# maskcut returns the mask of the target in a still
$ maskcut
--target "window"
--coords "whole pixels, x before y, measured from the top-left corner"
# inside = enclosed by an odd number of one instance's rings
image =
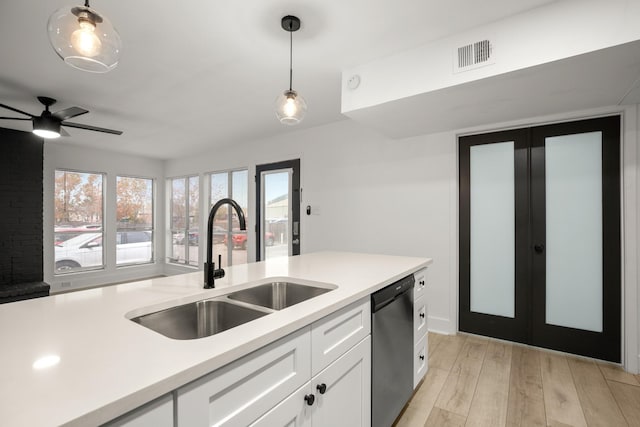
[[[116,265],[125,265],[151,263],[154,259],[153,250],[154,217],[153,190],[153,179],[118,176],[116,194],[116,216],[117,224],[116,247]]]
[[[229,206],[223,206],[218,211],[214,219],[213,240],[213,251],[216,264],[218,254],[222,255],[222,267],[237,264],[247,264],[247,248],[249,241],[249,236],[246,231],[240,231],[236,212]],[[210,208],[218,201],[226,197],[234,199],[241,207],[246,218],[248,211],[248,170],[237,170],[235,171],[218,172],[210,174]]]
[[[54,195],[54,214],[55,274],[62,274],[72,272],[104,268],[104,259],[102,247],[104,207],[103,200],[103,188],[104,174],[96,173],[56,170],[55,174]]]
[[[174,263],[198,266],[198,256],[199,232],[198,228],[199,210],[199,176],[193,176],[189,177],[169,179],[169,184],[171,189],[170,206],[170,243],[168,261]]]

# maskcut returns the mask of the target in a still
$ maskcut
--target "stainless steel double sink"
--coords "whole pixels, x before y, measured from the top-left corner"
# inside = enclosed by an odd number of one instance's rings
[[[209,299],[205,299],[130,318],[135,322],[167,337],[180,340],[196,339],[213,335],[262,317],[277,310],[281,310],[325,293],[331,291],[331,288],[322,287],[285,281],[274,281]]]

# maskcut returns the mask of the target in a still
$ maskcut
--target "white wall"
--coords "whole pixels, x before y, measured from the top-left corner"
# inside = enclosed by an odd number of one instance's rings
[[[116,200],[115,193],[117,175],[151,178],[155,179],[156,207],[156,229],[163,230],[164,226],[164,165],[163,161],[73,146],[54,141],[44,141],[44,211],[44,246],[43,250],[44,280],[51,285],[51,293],[123,281],[128,281],[163,274],[164,246],[163,233],[156,233],[155,245],[156,263],[140,266],[115,267],[115,246]],[[54,232],[54,177],[56,169],[63,169],[81,171],[106,173],[104,185],[105,195],[105,214],[104,218],[106,238],[104,244],[106,269],[97,271],[54,276]]]
[[[302,253],[323,250],[339,250],[426,257],[434,258],[434,263],[429,269],[429,329],[452,334],[457,330],[457,289],[458,285],[457,244],[457,135],[461,134],[583,118],[616,112],[624,112],[625,231],[625,277],[626,283],[625,314],[627,323],[626,356],[627,366],[636,371],[638,364],[638,303],[636,267],[638,256],[635,246],[638,235],[637,223],[638,155],[636,148],[638,136],[636,107],[612,107],[582,112],[575,112],[508,123],[492,124],[476,128],[395,140],[384,137],[349,120],[307,130],[293,131],[283,136],[251,141],[189,158],[168,161],[165,167],[166,176],[177,176],[195,172],[201,173],[248,166],[250,175],[254,175],[255,165],[300,157],[302,173]],[[255,211],[255,189],[250,180],[249,212]],[[304,213],[306,205],[311,205],[313,214],[309,217]],[[249,247],[251,260],[255,247]]]

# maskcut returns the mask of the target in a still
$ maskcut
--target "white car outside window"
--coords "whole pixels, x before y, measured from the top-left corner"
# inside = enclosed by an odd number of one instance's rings
[[[84,233],[55,245],[55,270],[56,274],[88,269],[103,268],[102,233]],[[147,263],[153,261],[152,240],[152,235],[150,231],[125,231],[117,233],[116,257],[118,265],[125,264]]]

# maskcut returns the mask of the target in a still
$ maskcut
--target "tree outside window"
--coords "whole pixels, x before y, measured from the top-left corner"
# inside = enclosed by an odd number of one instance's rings
[[[200,238],[198,226],[199,222],[199,176],[190,176],[192,177],[174,178],[169,180],[169,185],[171,189],[170,206],[170,234],[169,238],[171,243],[168,253],[168,262],[197,266],[199,257],[199,242]]]
[[[104,268],[104,261],[102,248],[104,207],[103,202],[103,188],[104,174],[96,173],[56,170],[54,188],[54,216],[55,274],[61,274],[79,271]]]
[[[116,265],[124,265],[148,263],[153,262],[153,235],[154,231],[153,192],[153,179],[117,176],[117,190],[116,217],[117,223],[116,246]]]

